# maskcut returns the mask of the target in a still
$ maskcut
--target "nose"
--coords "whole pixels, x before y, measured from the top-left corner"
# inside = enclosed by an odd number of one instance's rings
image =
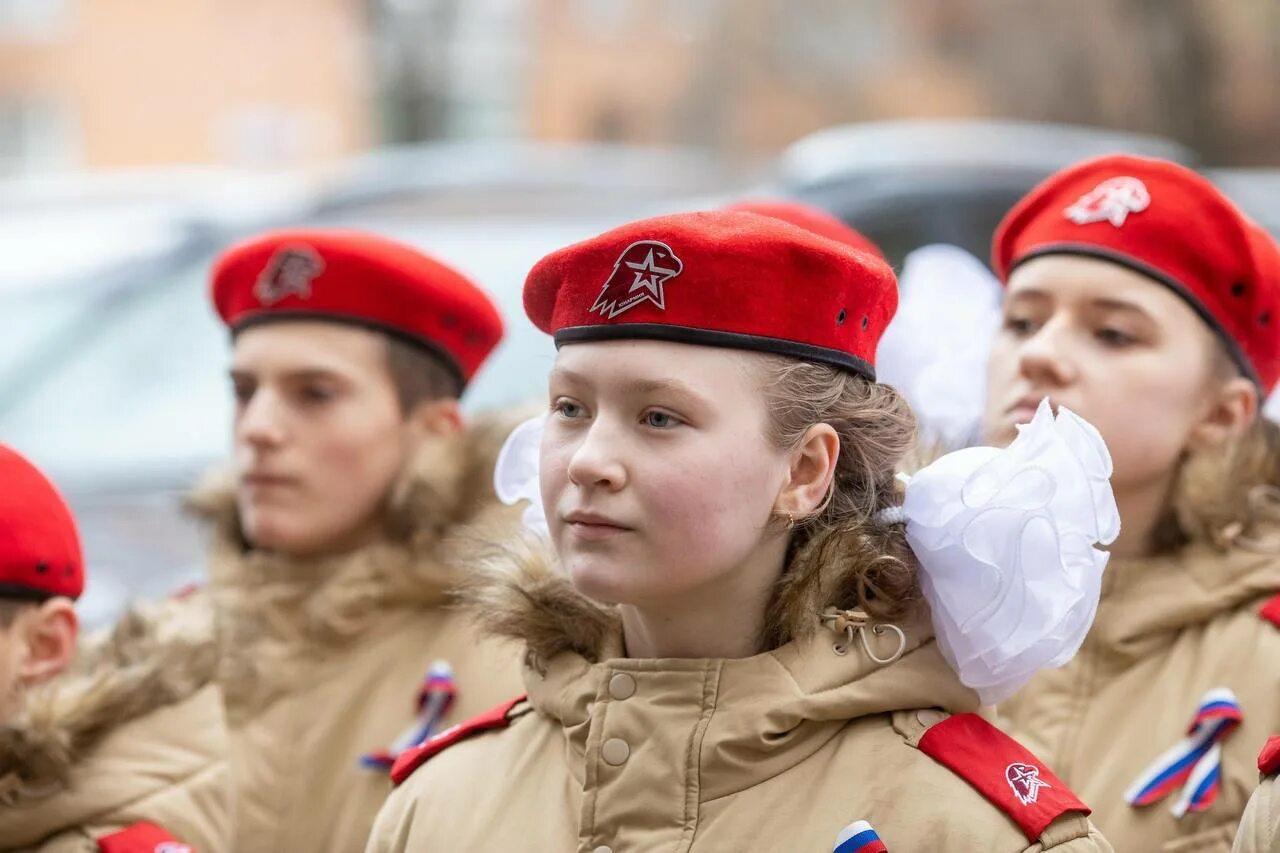
[[[1018,348],[1017,354],[1019,373],[1036,387],[1047,388],[1063,387],[1077,379],[1078,371],[1070,352],[1069,331],[1062,322],[1052,319],[1022,341]]]
[[[263,450],[280,446],[285,441],[286,433],[279,398],[267,388],[260,388],[242,405],[236,416],[235,425],[235,435],[237,443],[249,446],[256,450]]]
[[[626,468],[622,461],[622,437],[604,420],[597,417],[587,429],[581,441],[571,454],[567,468],[567,475],[570,482],[582,488],[598,488],[610,491],[616,491],[625,485],[627,477]]]

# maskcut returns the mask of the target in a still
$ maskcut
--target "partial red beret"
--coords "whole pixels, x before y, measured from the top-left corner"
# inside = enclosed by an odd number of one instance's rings
[[[311,229],[270,232],[233,246],[216,260],[212,274],[212,299],[222,320],[235,331],[260,322],[283,319],[318,319],[345,322],[376,329],[421,345],[445,360],[463,382],[469,381],[503,336],[503,326],[499,313],[486,294],[461,273],[407,245],[369,234],[352,231]]]
[[[0,445],[0,590],[0,598],[24,598],[36,600],[54,596],[79,597],[84,588],[84,566],[80,541],[72,515],[65,501],[52,484],[33,464],[7,446]]]
[[[998,227],[993,243],[993,266],[1004,281],[1021,262],[1048,254],[1075,254],[1102,258],[1133,269],[1167,286],[1190,304],[1218,335],[1242,371],[1266,391],[1280,379],[1280,247],[1204,177],[1169,161],[1128,156],[1108,156],[1079,164],[1052,175],[1017,204]]]
[[[845,244],[857,250],[867,252],[883,260],[884,254],[874,242],[833,215],[817,207],[793,201],[770,199],[740,201],[726,206],[726,210],[754,213],[781,220]]]
[[[556,344],[625,338],[645,338],[761,351],[832,364],[873,379],[875,346],[898,305],[895,274],[883,261],[779,220],[755,214],[721,210],[665,216],[637,221],[550,254],[535,265],[525,283],[524,300],[527,314],[537,327],[555,336]]]

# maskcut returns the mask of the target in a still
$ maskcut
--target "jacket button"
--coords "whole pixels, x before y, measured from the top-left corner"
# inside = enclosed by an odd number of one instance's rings
[[[947,714],[941,711],[933,709],[920,710],[917,714],[917,719],[920,724],[926,727],[931,727],[941,722],[947,718]]]
[[[612,766],[619,766],[626,762],[629,757],[630,749],[626,741],[618,738],[611,738],[603,743],[601,750],[601,754],[605,762]]]
[[[624,673],[617,673],[611,679],[609,683],[609,693],[612,698],[616,700],[624,700],[631,697],[636,692],[636,683],[634,678],[630,674]]]

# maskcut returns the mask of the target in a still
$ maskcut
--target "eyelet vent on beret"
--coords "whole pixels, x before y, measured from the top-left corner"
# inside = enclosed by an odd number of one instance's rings
[[[35,571],[39,574],[47,574],[49,570],[49,563],[41,561],[37,563],[35,567]]]
[[[1232,285],[1231,290],[1232,295],[1236,297],[1241,297],[1245,295],[1246,291],[1246,285],[1242,282],[1238,282]]]
[[[843,325],[847,318],[847,310],[843,308],[839,311],[836,320],[837,325]]]
[[[861,326],[863,330],[867,329],[869,325],[869,316],[865,315],[862,319]]]

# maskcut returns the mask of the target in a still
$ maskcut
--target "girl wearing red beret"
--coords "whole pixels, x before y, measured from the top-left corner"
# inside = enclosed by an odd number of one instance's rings
[[[895,469],[915,437],[913,415],[894,389],[874,382],[874,345],[897,304],[893,272],[879,259],[773,218],[722,210],[639,221],[554,253],[535,265],[524,287],[527,313],[558,345],[538,466],[548,539],[503,546],[476,583],[471,600],[482,625],[522,645],[526,694],[406,752],[392,772],[399,787],[379,816],[368,850],[706,851],[1110,850],[1086,819],[1087,809],[1033,756],[974,714],[981,699],[949,666],[921,597]]]
[[[990,355],[985,430],[992,443],[1008,442],[1042,397],[1072,408],[1097,425],[1114,455],[1113,483],[1123,525],[1106,575],[1096,621],[1078,656],[1062,669],[1041,673],[1003,709],[1012,732],[1043,756],[1094,810],[1098,825],[1120,850],[1227,850],[1256,778],[1256,746],[1280,723],[1280,547],[1275,485],[1280,484],[1280,447],[1275,426],[1259,417],[1259,406],[1280,375],[1280,255],[1275,242],[1203,178],[1170,162],[1117,156],[1086,162],[1054,175],[1024,198],[1006,218],[995,237],[994,266],[1007,285],[1003,328]]]

